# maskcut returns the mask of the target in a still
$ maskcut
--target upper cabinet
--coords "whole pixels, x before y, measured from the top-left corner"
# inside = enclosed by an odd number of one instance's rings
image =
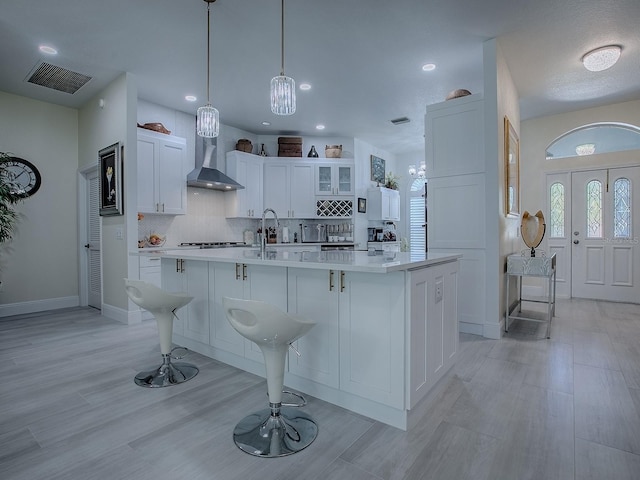
[[[400,195],[399,191],[390,189],[385,187],[376,187],[368,190],[368,216],[369,220],[379,220],[400,221]]]
[[[186,140],[182,138],[138,129],[137,152],[138,190],[137,195],[138,211],[144,213],[167,214],[175,215],[186,213],[186,176],[184,170],[186,158]]]
[[[315,186],[315,194],[321,196],[354,196],[354,167],[353,163],[333,163],[318,163],[315,167],[316,171]]]
[[[314,164],[310,162],[266,160],[264,164],[264,207],[274,209],[280,218],[315,218],[315,200],[313,187],[314,183]]]
[[[238,151],[231,151],[226,154],[226,174],[246,188],[226,193],[225,194],[226,217],[230,218],[260,218],[263,210],[263,157],[258,156]]]
[[[426,150],[426,175],[428,179],[439,177],[480,173],[485,172],[484,131],[484,104],[481,93],[443,102],[429,106],[425,118]]]

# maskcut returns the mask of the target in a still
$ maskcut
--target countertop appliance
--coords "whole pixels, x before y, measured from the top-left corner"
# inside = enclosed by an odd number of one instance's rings
[[[179,244],[180,247],[197,247],[201,249],[221,248],[234,247],[244,247],[248,245],[243,242],[184,242]]]
[[[306,225],[300,224],[301,234],[302,243],[323,243],[327,242],[327,238],[326,225],[324,224]]]

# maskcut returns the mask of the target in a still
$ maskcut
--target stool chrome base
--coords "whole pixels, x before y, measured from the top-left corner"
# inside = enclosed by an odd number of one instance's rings
[[[164,363],[154,370],[140,372],[135,376],[134,381],[138,386],[153,388],[165,387],[186,382],[194,377],[198,374],[199,370],[196,366],[188,363],[178,362],[172,363],[170,355],[162,355]]]
[[[233,437],[237,446],[246,453],[256,456],[268,458],[287,456],[298,452],[310,445],[316,438],[318,431],[318,426],[308,415],[294,408],[283,408],[275,407],[261,410],[246,417],[238,423],[234,430]]]

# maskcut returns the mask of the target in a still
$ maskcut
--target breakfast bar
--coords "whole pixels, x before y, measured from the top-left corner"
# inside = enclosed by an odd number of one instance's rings
[[[411,412],[455,362],[458,349],[457,292],[459,254],[425,254],[417,259],[408,253],[393,253],[372,256],[360,251],[336,251],[306,252],[284,249],[222,248],[209,250],[195,249],[164,249],[139,251],[135,255],[161,258],[162,288],[171,291],[186,291],[195,299],[177,312],[173,337],[175,343],[248,372],[264,376],[262,355],[256,345],[239,335],[228,322],[222,306],[223,296],[265,301],[293,314],[306,317],[318,323],[311,331],[292,345],[285,376],[286,386],[404,430],[412,427]]]

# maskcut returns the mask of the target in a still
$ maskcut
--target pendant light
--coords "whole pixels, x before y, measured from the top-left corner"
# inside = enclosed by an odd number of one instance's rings
[[[274,77],[271,81],[271,111],[277,115],[291,115],[295,113],[296,109],[296,103],[295,80],[285,75],[284,70],[284,0],[281,0],[281,71],[279,76]]]
[[[202,137],[209,138],[217,137],[219,134],[219,111],[211,105],[210,100],[210,4],[217,0],[204,0],[207,4],[207,101],[206,105],[198,108],[197,113],[197,120],[196,125],[197,131],[197,135]]]

